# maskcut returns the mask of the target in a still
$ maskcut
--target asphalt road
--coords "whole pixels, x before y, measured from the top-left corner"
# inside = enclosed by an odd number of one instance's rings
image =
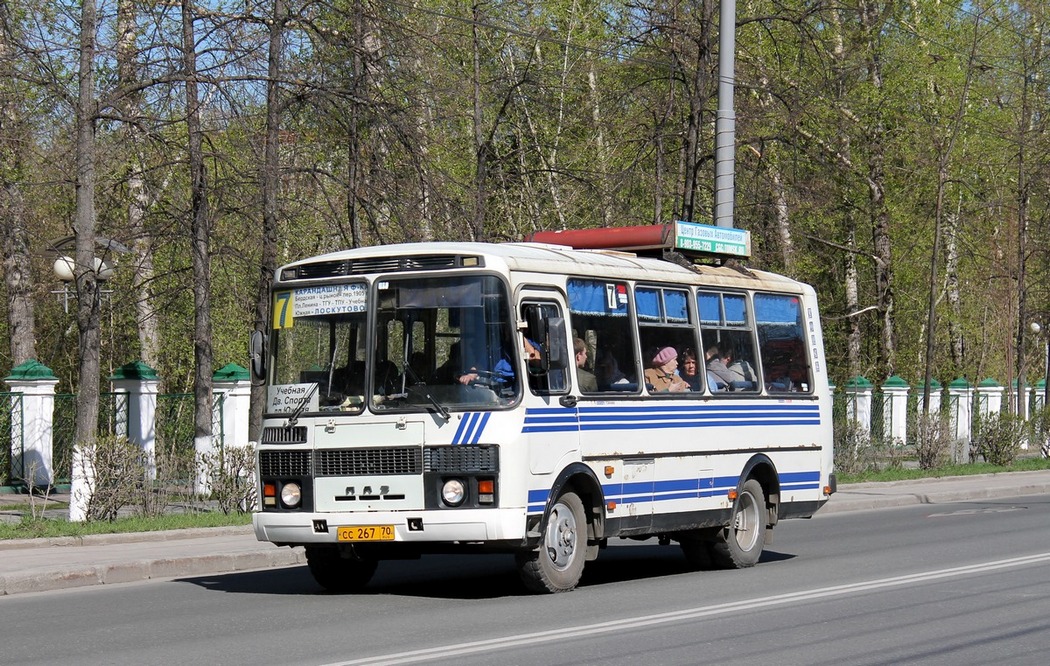
[[[889,510],[819,514],[812,520],[783,522],[760,564],[751,570],[689,573],[677,547],[628,542],[610,548],[587,567],[580,588],[566,595],[532,596],[522,593],[510,557],[432,556],[416,562],[383,562],[366,595],[338,596],[321,593],[304,566],[14,595],[0,599],[0,662],[16,664],[398,664],[696,664],[700,663],[853,664],[1044,664],[1050,641],[1050,495],[911,506]]]

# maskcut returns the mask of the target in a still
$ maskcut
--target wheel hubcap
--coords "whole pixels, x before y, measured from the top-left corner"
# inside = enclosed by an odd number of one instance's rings
[[[754,497],[749,493],[744,493],[738,499],[738,509],[734,517],[733,526],[733,535],[738,545],[742,550],[747,551],[754,547],[757,539],[757,526],[760,518],[757,504]]]
[[[547,554],[553,565],[559,570],[567,568],[572,562],[575,552],[577,525],[573,514],[565,505],[558,504],[553,508],[549,518],[545,538]]]

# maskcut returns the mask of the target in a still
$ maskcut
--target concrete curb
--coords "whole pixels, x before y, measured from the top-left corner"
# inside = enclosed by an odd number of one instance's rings
[[[4,550],[27,549],[45,547],[70,547],[96,545],[123,544],[162,541],[172,541],[241,534],[253,536],[253,529],[251,525],[206,528],[196,528],[148,532],[101,534],[49,538],[0,540],[0,551]]]
[[[306,563],[305,554],[302,548],[278,548],[268,544],[263,544],[269,547],[265,550],[232,554],[182,556],[178,557],[133,560],[125,562],[101,564],[86,564],[59,569],[44,568],[0,575],[0,596],[29,592],[39,592],[88,586],[136,582],[154,579],[165,579],[222,574],[261,569],[301,565]]]

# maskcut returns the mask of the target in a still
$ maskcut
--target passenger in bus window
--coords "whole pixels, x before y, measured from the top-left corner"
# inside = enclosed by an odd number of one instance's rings
[[[595,373],[598,390],[605,391],[629,390],[631,382],[619,368],[618,364],[615,357],[611,352],[607,351],[600,355],[595,365]]]
[[[756,388],[757,384],[757,376],[752,366],[746,359],[736,358],[728,354],[722,358],[727,365],[727,370],[732,379],[729,384],[732,390],[752,390]]]
[[[720,391],[728,389],[732,380],[732,376],[729,372],[718,345],[710,345],[705,352],[706,367],[709,384],[712,391]]]
[[[595,374],[586,369],[587,357],[587,350],[585,341],[580,338],[574,338],[573,343],[577,368],[577,373],[579,384],[579,388],[581,392],[596,392],[598,389]]]
[[[691,348],[687,348],[682,352],[681,359],[681,368],[680,375],[686,382],[692,391],[701,391],[701,379],[699,373],[699,366],[697,357],[695,351]]]
[[[678,353],[673,347],[663,347],[651,358],[650,367],[646,369],[644,374],[647,385],[651,387],[650,391],[659,393],[666,392],[681,392],[690,390],[689,384],[676,373],[678,362]]]

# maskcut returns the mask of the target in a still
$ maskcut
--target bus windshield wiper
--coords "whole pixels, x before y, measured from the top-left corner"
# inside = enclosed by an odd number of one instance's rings
[[[305,409],[314,393],[318,387],[318,383],[314,382],[307,394],[303,398],[289,416],[284,428],[290,428],[296,424],[299,417]]]

